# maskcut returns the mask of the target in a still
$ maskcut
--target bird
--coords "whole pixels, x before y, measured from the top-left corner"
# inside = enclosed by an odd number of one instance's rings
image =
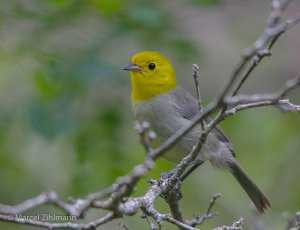
[[[168,139],[179,129],[189,123],[192,118],[199,112],[199,101],[186,90],[179,86],[176,75],[176,72],[171,62],[164,56],[158,52],[154,51],[143,51],[134,55],[131,59],[130,63],[122,69],[130,71],[130,77],[132,89],[131,96],[132,111],[134,119],[140,122],[149,122],[153,130],[156,134],[156,138],[153,145],[158,146]],[[262,214],[267,208],[271,206],[269,199],[247,174],[237,160],[231,143],[219,126],[216,126],[208,135],[205,142],[192,165],[193,170],[207,160],[211,163],[213,167],[227,170],[231,173],[251,199],[259,213]],[[202,126],[198,124],[182,138],[179,142],[174,145],[172,149],[163,154],[162,157],[171,162],[178,163],[190,152],[199,138]]]

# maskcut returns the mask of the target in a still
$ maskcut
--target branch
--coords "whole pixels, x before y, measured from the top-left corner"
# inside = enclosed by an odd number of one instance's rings
[[[227,105],[234,106],[239,104],[248,103],[253,103],[266,101],[270,101],[274,103],[278,102],[279,100],[283,98],[294,89],[298,86],[300,86],[300,76],[298,75],[292,79],[287,81],[285,85],[280,89],[276,92],[272,94],[263,94],[245,95],[241,95],[229,97],[225,97],[224,101]]]
[[[213,230],[242,230],[242,227],[244,219],[241,217],[240,219],[235,222],[230,226],[225,226],[219,227]]]
[[[286,100],[279,100],[276,105],[281,111],[285,112],[289,112],[300,113],[300,105],[296,105],[290,102],[289,99],[284,99]]]
[[[47,203],[53,201],[57,199],[57,194],[54,192],[47,192],[39,195],[37,197],[26,200],[21,203],[14,206],[0,204],[0,214],[14,215],[17,214],[25,212],[32,209],[36,207]]]
[[[231,109],[226,110],[225,114],[223,115],[226,117],[231,115],[235,115],[238,111],[240,111],[248,109],[261,107],[268,106],[272,105],[275,106],[283,112],[287,112],[300,113],[300,105],[296,105],[291,103],[288,99],[283,99],[285,100],[271,101],[263,101],[251,103],[244,104],[238,105],[234,107]]]
[[[193,75],[196,87],[197,95],[198,100],[199,112],[202,113],[203,109],[202,99],[200,87],[199,80],[200,76],[199,72],[199,68],[197,64],[193,64],[192,68],[193,70]],[[205,125],[204,118],[201,122],[201,128],[204,129],[205,127]]]
[[[205,221],[206,220],[215,216],[218,214],[217,212],[213,213],[211,213],[211,211],[216,202],[217,199],[221,197],[221,194],[217,193],[218,194],[214,194],[213,198],[212,198],[206,211],[203,215],[199,216],[200,215],[193,216],[195,217],[191,220],[186,221],[187,224],[191,226],[195,226],[203,224]]]
[[[179,202],[183,197],[181,190],[180,191],[182,182],[181,182],[178,177],[178,181],[172,189],[162,194],[162,196],[168,204],[170,208],[172,215],[175,219],[183,223],[186,223],[184,216],[181,209],[179,205]],[[187,224],[190,226],[193,226],[191,225]]]
[[[286,230],[299,230],[300,228],[300,211],[297,212],[293,215],[291,215],[287,214],[286,219],[288,220],[288,224],[287,225]]]
[[[198,101],[199,111],[201,112],[203,107],[202,103],[202,99],[201,94],[199,82],[199,68],[197,64],[193,64],[192,68],[193,72],[193,75],[195,83],[197,94]]]
[[[118,211],[126,215],[131,215],[135,214],[138,209],[143,209],[143,215],[147,215],[151,217],[161,226],[163,224],[163,220],[169,222],[183,229],[193,230],[196,229],[184,223],[173,218],[168,214],[162,214],[157,211],[153,205],[153,204],[157,197],[161,195],[165,191],[171,190],[170,183],[170,179],[160,179],[159,181],[149,180],[152,185],[148,190],[144,196],[133,198],[129,198],[118,206]]]
[[[251,47],[247,48],[244,52],[244,61],[249,60],[251,57],[252,59],[251,63],[246,72],[242,77],[233,91],[231,96],[235,96],[238,92],[249,76],[262,60],[263,58],[271,56],[271,49],[282,34],[287,30],[291,28],[299,22],[300,18],[300,13],[293,18],[287,20],[284,24],[278,25],[282,16],[283,12],[291,1],[284,1],[272,0],[272,10],[269,17],[267,21],[267,26],[264,31],[264,32],[260,37]]]
[[[0,204],[0,212],[1,214],[12,215],[23,213],[41,205],[51,203],[53,204],[67,213],[68,215],[73,216],[77,218],[82,216],[83,212],[89,207],[90,207],[94,200],[98,199],[107,194],[107,193],[111,193],[111,190],[107,191],[103,190],[105,191],[103,191],[99,193],[91,194],[85,199],[79,199],[74,201],[73,204],[69,204],[64,202],[60,200],[55,192],[46,192],[42,193],[36,197],[27,200],[19,204],[13,206],[9,205]]]
[[[251,47],[247,48],[244,52],[244,56],[246,57],[250,57],[254,56],[257,52],[262,50],[270,44],[271,45],[270,49],[274,44],[275,42],[279,38],[276,36],[280,36],[283,33],[297,24],[300,20],[300,13],[289,19],[284,23],[280,24],[279,23],[283,13],[286,8],[291,1],[285,1],[273,0],[272,3],[272,10],[269,17],[267,21],[267,26],[264,31],[263,33]],[[275,37],[275,41],[274,40],[272,41]]]
[[[83,224],[71,222],[63,223],[52,223],[34,219],[38,219],[38,216],[30,216],[10,215],[4,215],[0,214],[0,218],[2,221],[11,222],[24,225],[28,225],[46,228],[51,229],[75,229],[86,230],[95,229],[97,226],[102,225],[116,218],[115,214],[112,211],[101,218],[94,221],[90,222],[87,224]]]

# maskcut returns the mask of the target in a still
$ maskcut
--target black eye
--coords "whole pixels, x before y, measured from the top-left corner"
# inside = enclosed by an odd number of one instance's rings
[[[156,67],[155,63],[150,63],[148,66],[149,70],[154,70]]]

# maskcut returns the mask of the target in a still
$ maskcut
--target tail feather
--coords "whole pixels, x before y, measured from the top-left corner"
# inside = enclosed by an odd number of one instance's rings
[[[264,213],[265,209],[272,206],[271,205],[269,200],[266,196],[261,190],[252,180],[237,162],[230,162],[228,165],[231,170],[231,172],[248,195],[254,204],[256,208],[260,214]]]

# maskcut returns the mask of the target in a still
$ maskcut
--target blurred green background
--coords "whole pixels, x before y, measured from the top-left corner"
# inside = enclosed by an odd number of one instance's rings
[[[71,197],[82,197],[107,187],[118,177],[126,173],[143,160],[144,151],[133,128],[130,104],[130,90],[129,73],[122,70],[134,53],[144,50],[157,50],[169,57],[175,65],[181,85],[195,94],[191,65],[196,62],[200,67],[202,96],[207,104],[212,99],[239,60],[242,50],[254,42],[263,29],[270,10],[270,1],[172,0],[42,0],[1,0],[0,11],[0,203],[15,204],[47,190],[55,190],[64,201]],[[262,108],[242,112],[222,123],[223,128],[230,138],[240,162],[251,176],[268,195],[273,205],[261,219],[264,229],[284,229],[287,222],[283,217],[283,213],[293,213],[300,209],[299,163],[300,159],[300,117],[296,114],[284,114],[273,108]],[[245,229],[249,229],[256,219],[249,205],[249,199],[230,174],[215,170],[207,163],[196,171],[183,185],[184,198],[181,203],[187,218],[191,218],[193,214],[205,212],[211,197],[214,193],[222,193],[222,197],[214,208],[220,214],[205,223],[202,228],[207,229],[231,223],[242,215],[245,219]],[[273,92],[299,71],[300,49],[300,25],[282,37],[275,46],[272,57],[263,61],[242,89],[243,93]],[[149,177],[158,178],[161,172],[171,169],[175,165],[160,159]],[[146,227],[146,222],[137,216],[124,218],[124,223],[131,229],[140,229],[141,224]],[[0,222],[0,229],[32,229],[36,228]],[[144,178],[138,185],[135,195],[142,195],[149,186]],[[285,14],[286,18],[300,10],[300,3],[295,1]],[[119,224],[122,220],[117,220],[100,229],[123,229]],[[30,213],[57,212],[54,208],[45,206]],[[160,198],[156,207],[162,212],[170,212]],[[97,209],[88,215],[89,220],[98,218],[102,212]],[[292,102],[299,103],[299,90],[291,95]],[[175,229],[170,225],[165,223],[165,229]]]

